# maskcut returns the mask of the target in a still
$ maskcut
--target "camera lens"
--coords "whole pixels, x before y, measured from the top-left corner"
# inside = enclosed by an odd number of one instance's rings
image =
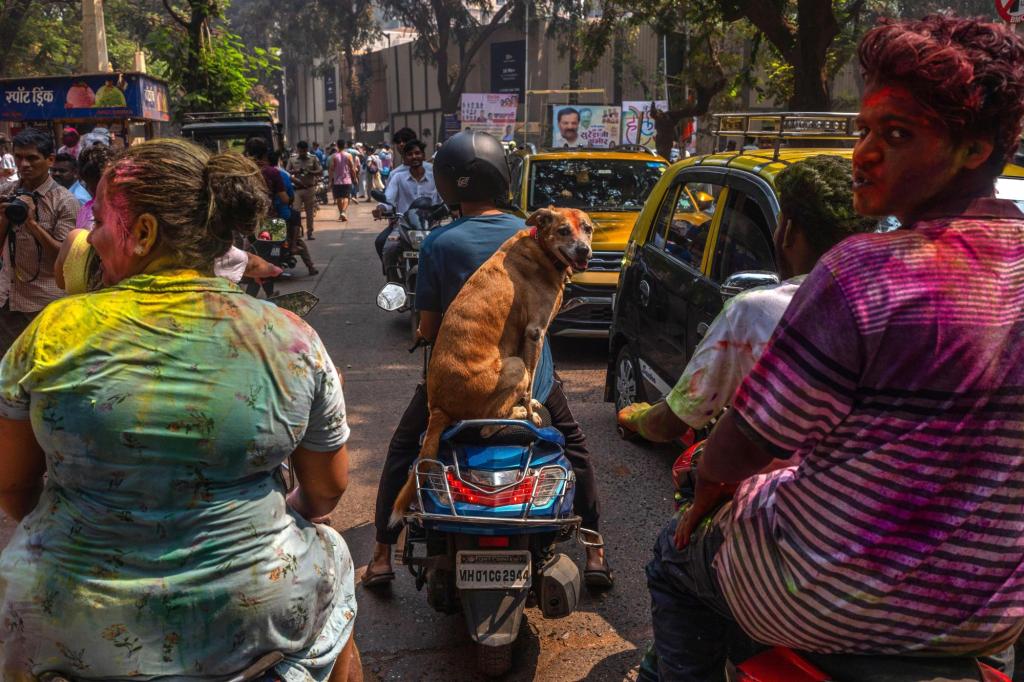
[[[13,198],[5,208],[5,216],[11,224],[19,225],[25,222],[28,216],[28,205],[19,199]]]

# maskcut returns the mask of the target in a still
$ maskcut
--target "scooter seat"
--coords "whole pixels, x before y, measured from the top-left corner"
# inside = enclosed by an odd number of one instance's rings
[[[924,657],[835,654],[830,655],[801,653],[806,659],[839,682],[980,682],[983,678],[977,660],[969,657]]]
[[[538,440],[537,434],[525,425],[507,425],[498,429],[495,433],[486,436],[482,433],[487,429],[486,425],[467,427],[457,432],[452,437],[443,439],[449,443],[494,446],[502,445],[527,447]]]

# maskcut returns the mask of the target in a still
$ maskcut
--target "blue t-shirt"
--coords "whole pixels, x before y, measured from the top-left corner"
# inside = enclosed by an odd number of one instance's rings
[[[291,206],[283,203],[275,194],[273,201],[274,208],[280,218],[288,221],[291,217]],[[294,185],[289,174],[281,169],[278,169],[280,175],[286,192],[290,198],[294,198]]]
[[[432,231],[420,247],[418,276],[416,286],[416,306],[418,310],[444,313],[470,276],[507,240],[525,227],[525,222],[519,217],[505,213],[498,215],[478,216],[460,219]],[[546,337],[534,380],[533,397],[542,403],[547,399],[553,385],[553,361]]]

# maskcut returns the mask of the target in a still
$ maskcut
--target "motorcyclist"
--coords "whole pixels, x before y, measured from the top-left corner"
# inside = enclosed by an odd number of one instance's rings
[[[719,420],[698,463],[694,499],[680,520],[663,528],[647,571],[660,673],[664,680],[720,680],[730,648],[750,640],[812,652],[933,656],[976,656],[1005,650],[1021,633],[1024,502],[1024,348],[1019,340],[1024,321],[1024,281],[1020,269],[1024,214],[1011,202],[994,198],[994,182],[1016,146],[1024,117],[1024,42],[1008,27],[946,14],[916,20],[885,21],[864,36],[858,50],[866,85],[857,124],[860,137],[853,154],[853,202],[858,213],[875,217],[893,215],[902,222],[900,231],[852,237],[825,254],[791,300],[769,345],[735,394],[732,408]],[[795,456],[800,464],[759,476],[766,466]]]
[[[775,252],[783,281],[779,284],[742,293],[729,300],[704,335],[675,386],[664,399],[654,404],[636,403],[623,408],[618,415],[619,424],[653,442],[670,442],[684,435],[689,429],[700,430],[722,411],[763,351],[794,294],[822,255],[848,236],[873,230],[877,221],[856,215],[853,209],[851,192],[852,167],[849,159],[832,155],[819,155],[801,161],[781,171],[775,181],[781,208],[778,228],[775,234]]]
[[[449,205],[459,204],[463,218],[433,230],[420,249],[420,276],[417,281],[416,304],[421,316],[419,334],[428,341],[433,341],[440,327],[444,312],[468,278],[509,238],[525,227],[524,220],[499,210],[497,206],[508,194],[510,178],[504,151],[499,141],[489,135],[466,131],[448,140],[437,155],[434,170],[441,195]],[[362,579],[364,586],[371,587],[389,583],[394,577],[390,561],[391,547],[398,539],[399,529],[388,527],[388,519],[394,502],[418,453],[420,436],[426,428],[428,417],[426,387],[420,382],[391,440],[380,481],[376,504],[376,544],[373,557]],[[574,506],[585,527],[598,531],[599,513],[596,479],[586,446],[585,436],[569,410],[562,384],[554,370],[549,346],[545,343],[533,390],[533,396],[547,407],[555,427],[563,433],[566,443],[566,455],[576,472],[577,484]],[[613,576],[601,549],[588,547],[585,580],[592,589],[607,589],[613,585]]]
[[[432,205],[441,203],[441,198],[436,189],[432,170],[424,166],[425,144],[418,140],[412,140],[405,144],[403,150],[403,165],[409,170],[394,178],[388,185],[385,193],[388,204],[392,206],[397,213],[407,213],[414,201],[422,197],[428,197]],[[380,255],[385,275],[393,272],[402,251],[402,245],[399,239],[396,225],[389,230]]]

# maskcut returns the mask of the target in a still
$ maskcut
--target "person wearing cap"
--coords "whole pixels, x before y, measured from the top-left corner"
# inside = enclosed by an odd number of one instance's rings
[[[507,240],[526,227],[523,218],[499,210],[498,204],[507,198],[511,176],[501,143],[489,134],[467,131],[449,138],[436,157],[435,170],[440,194],[449,205],[459,204],[462,218],[432,231],[421,246],[415,305],[421,316],[418,335],[432,343],[440,328],[442,317],[466,281]],[[394,433],[380,477],[375,514],[376,541],[373,556],[361,580],[364,587],[383,587],[394,580],[390,551],[401,530],[388,524],[393,505],[419,452],[419,441],[428,421],[426,386],[420,382]],[[595,474],[583,432],[571,412],[560,379],[555,371],[549,346],[546,341],[536,370],[532,395],[546,406],[554,425],[565,437],[565,454],[571,463],[577,479],[574,507],[585,528],[598,531],[600,512]],[[590,590],[611,589],[614,579],[602,548],[588,547],[584,579]],[[421,142],[409,141],[404,148],[408,164],[410,147],[422,153]]]
[[[80,148],[80,141],[81,137],[78,132],[74,127],[68,126],[64,128],[62,139],[63,145],[57,150],[57,154],[66,153],[77,159]]]

